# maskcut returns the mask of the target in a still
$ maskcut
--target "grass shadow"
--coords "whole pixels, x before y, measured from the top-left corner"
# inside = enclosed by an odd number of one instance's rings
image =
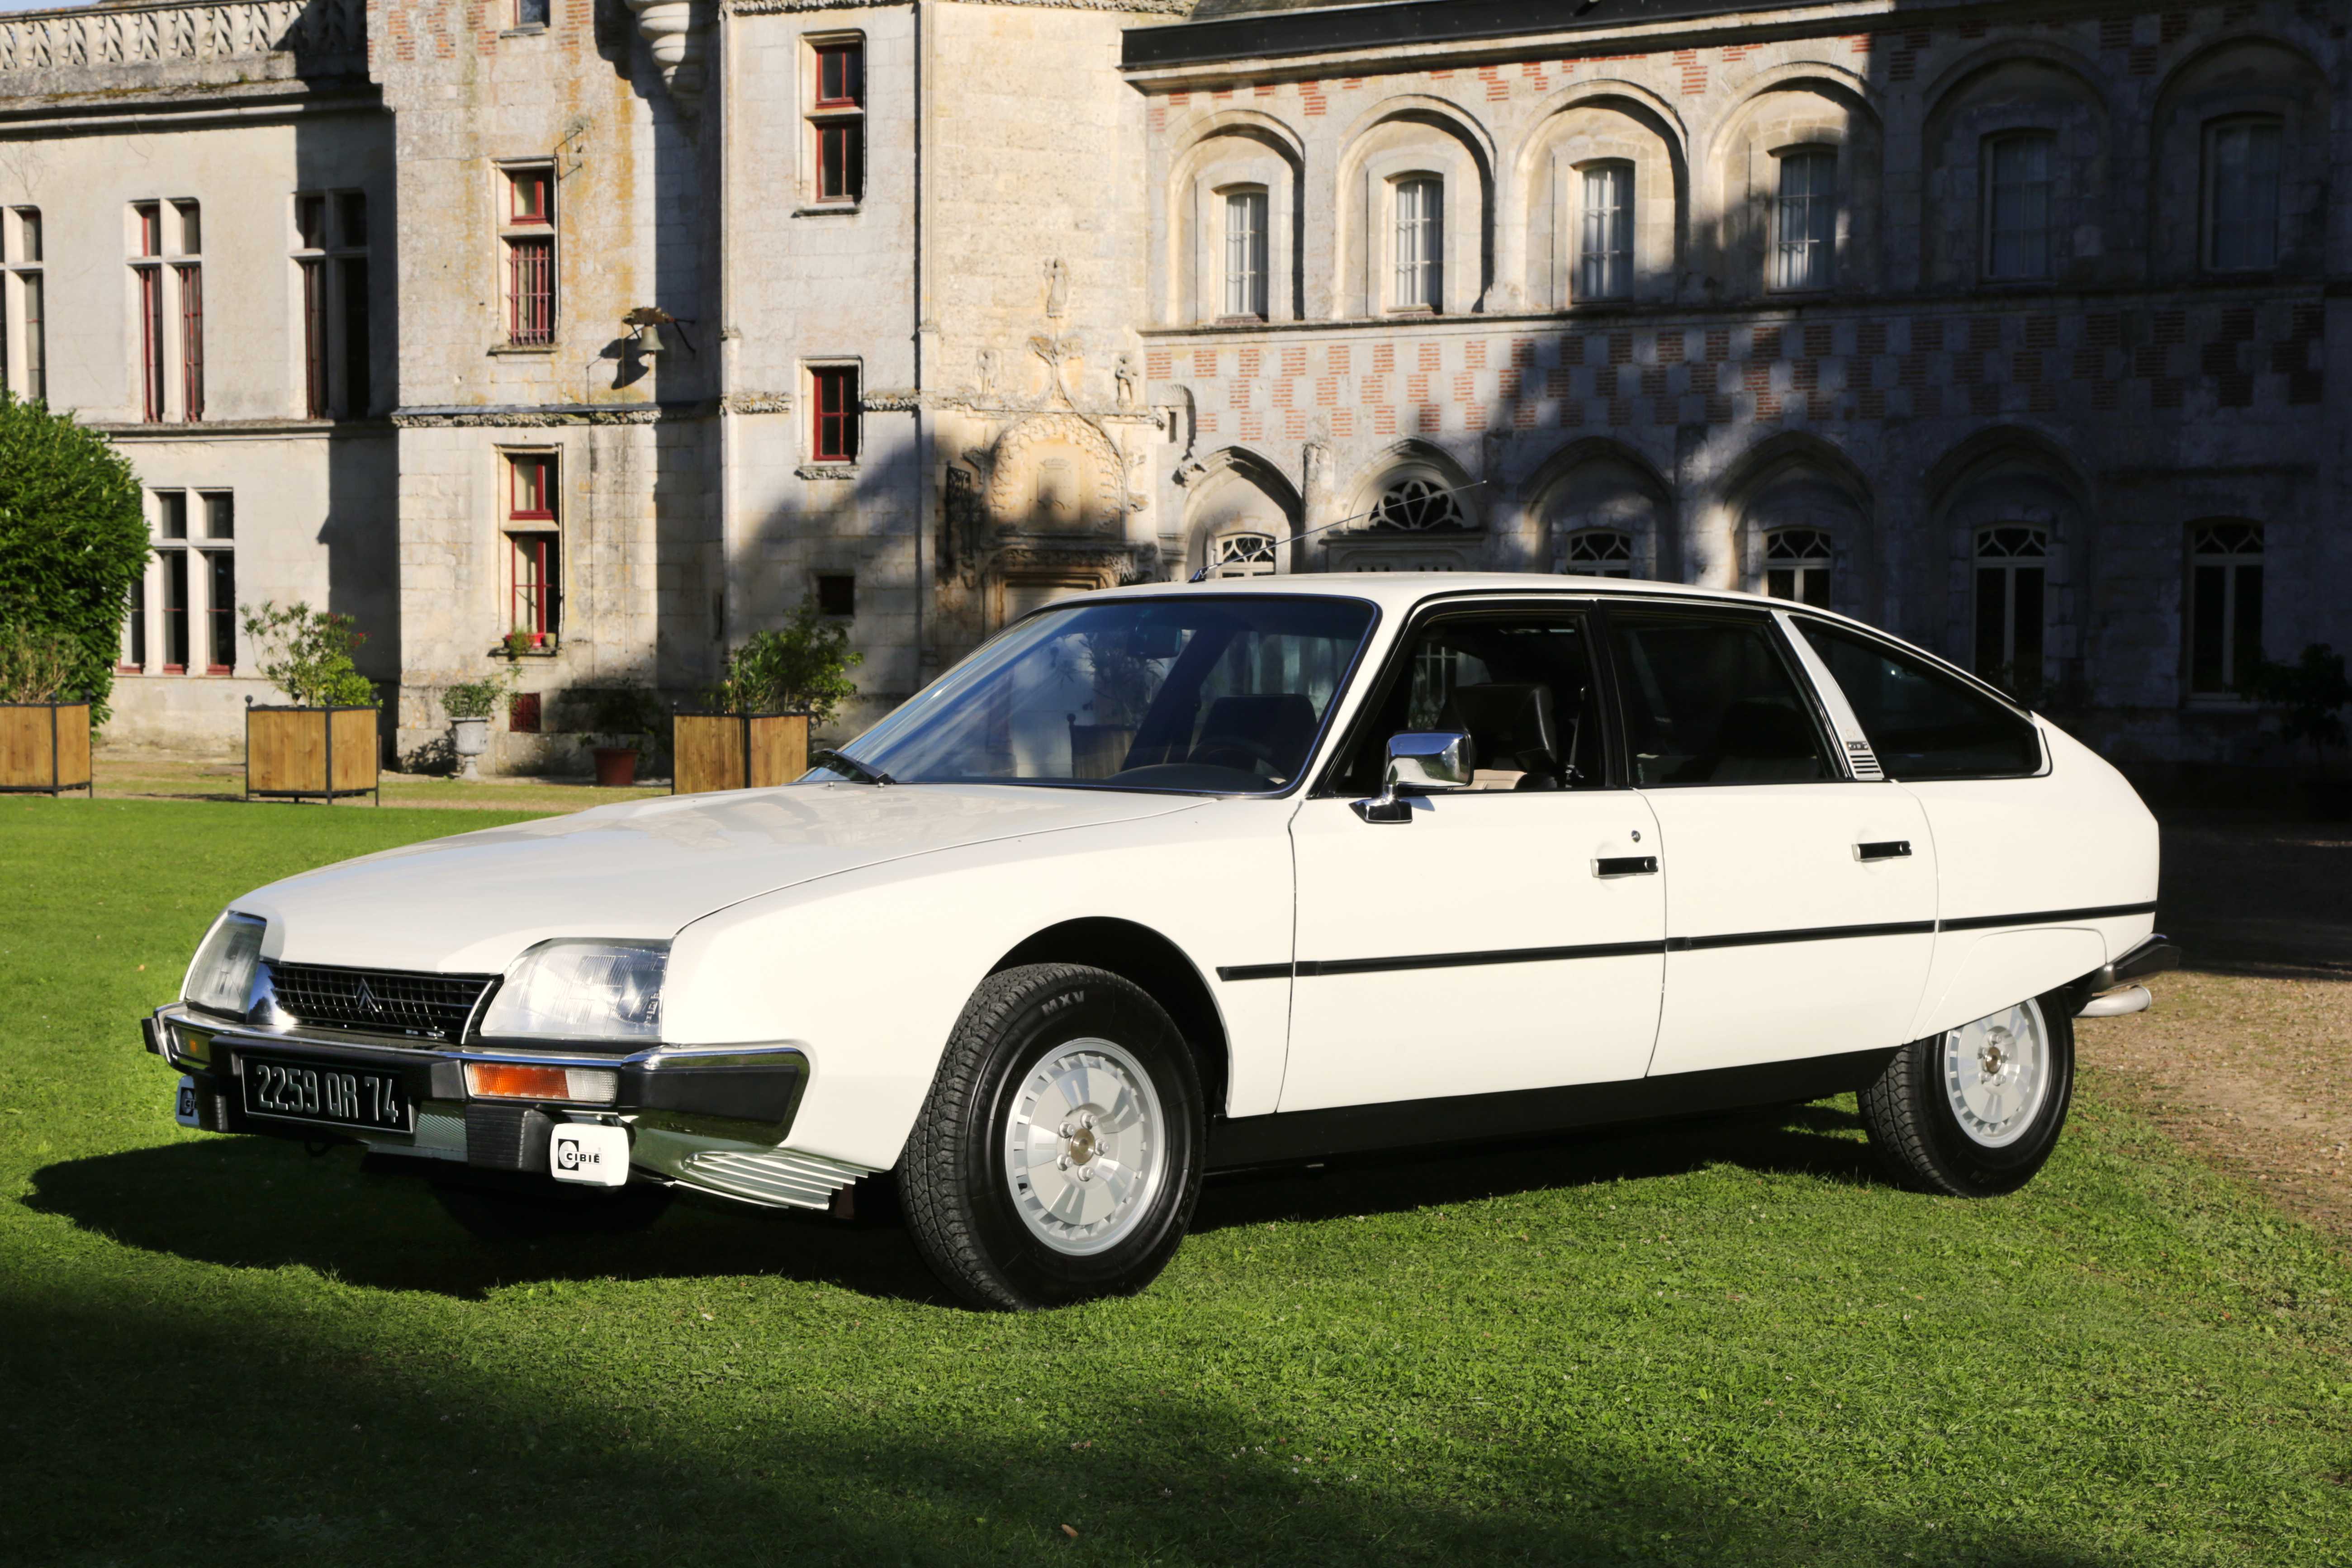
[[[948,1300],[898,1227],[843,1225],[820,1215],[761,1209],[716,1201],[679,1203],[648,1230],[619,1236],[555,1236],[529,1242],[486,1242],[467,1235],[443,1213],[422,1178],[362,1169],[355,1150],[341,1146],[315,1158],[289,1141],[214,1137],[50,1163],[35,1171],[26,1205],[131,1247],[237,1269],[300,1266],[350,1284],[478,1300],[495,1289],[545,1280],[682,1279],[752,1273],[837,1287],[877,1299],[926,1302]],[[1679,1175],[1719,1163],[1846,1182],[1867,1180],[1872,1166],[1851,1114],[1825,1104],[1586,1134],[1249,1173],[1211,1181],[1194,1218],[1197,1232],[1276,1220],[1309,1221],[1395,1212],[1537,1190]]]

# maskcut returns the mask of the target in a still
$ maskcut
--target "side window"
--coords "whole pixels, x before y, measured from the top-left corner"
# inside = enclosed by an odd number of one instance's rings
[[[2040,738],[2030,722],[1990,697],[1929,664],[1874,638],[1824,623],[1800,618],[1804,636],[1842,689],[1888,778],[1903,781],[2018,776],[2038,772],[2042,758]]]
[[[1597,786],[1604,781],[1595,684],[1585,623],[1575,615],[1552,612],[1456,615],[1432,622],[1414,633],[1384,678],[1384,684],[1334,782],[1335,788],[1360,795],[1375,794],[1383,784],[1389,736],[1410,731],[1460,730],[1471,734],[1475,755],[1475,789],[1496,791],[1545,791]]]
[[[1612,613],[1610,620],[1634,783],[1639,786],[1806,783],[1835,778],[1807,700],[1766,621],[1757,618],[1634,611]]]

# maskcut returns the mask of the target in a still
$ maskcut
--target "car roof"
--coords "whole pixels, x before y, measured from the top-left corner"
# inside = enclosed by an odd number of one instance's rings
[[[1211,592],[1340,596],[1371,601],[1385,609],[1407,609],[1432,598],[1469,594],[1517,594],[1628,595],[1790,609],[1803,606],[1748,593],[1647,580],[1542,573],[1391,572],[1317,573],[1135,584],[1103,591],[1108,595],[1131,596]]]

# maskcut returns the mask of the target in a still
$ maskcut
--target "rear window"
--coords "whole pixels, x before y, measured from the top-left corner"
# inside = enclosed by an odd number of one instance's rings
[[[1887,777],[1906,781],[2021,776],[2037,773],[2042,762],[2040,737],[2031,723],[2006,706],[1927,662],[1869,637],[1806,617],[1798,618],[1804,636],[1842,689]]]

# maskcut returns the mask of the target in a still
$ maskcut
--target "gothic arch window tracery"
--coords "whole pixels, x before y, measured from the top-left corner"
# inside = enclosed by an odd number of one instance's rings
[[[1634,574],[1633,540],[1632,534],[1617,529],[1596,528],[1580,531],[1569,535],[1563,557],[1563,570],[1571,574],[1631,579]]]
[[[1467,525],[1453,487],[1444,485],[1436,475],[1408,474],[1384,488],[1368,520],[1371,530],[1391,532],[1421,533],[1465,531]]]

